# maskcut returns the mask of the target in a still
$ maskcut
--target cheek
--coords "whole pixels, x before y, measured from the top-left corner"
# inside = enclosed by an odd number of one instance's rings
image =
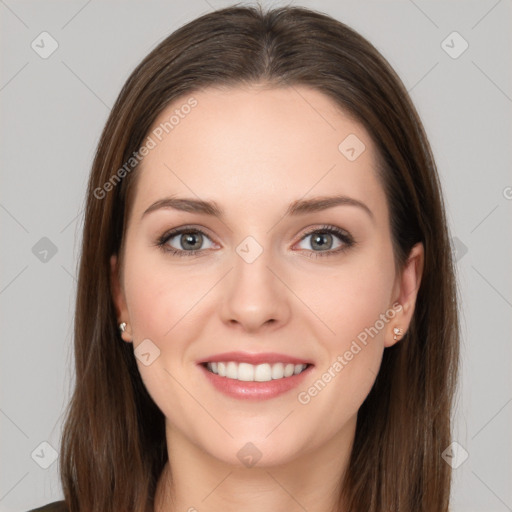
[[[213,278],[203,273],[194,273],[189,270],[172,269],[160,258],[150,264],[148,260],[133,258],[126,268],[126,278],[125,286],[130,318],[133,325],[135,342],[147,338],[154,339],[157,344],[170,336],[173,330],[185,317],[193,306],[207,290]]]
[[[201,339],[206,317],[211,314],[212,300],[208,301],[206,295],[218,278],[211,273],[211,269],[196,270],[180,269],[166,264],[164,258],[154,258],[151,264],[146,263],[152,259],[148,256],[139,258],[135,257],[126,265],[126,274],[125,287],[130,319],[132,324],[134,347],[137,355],[137,348],[143,341],[150,340],[156,347],[150,345],[158,357],[147,367],[141,360],[137,359],[138,368],[147,390],[155,401],[168,417],[178,418],[187,412],[181,406],[188,403],[189,398],[180,387],[179,382],[187,381],[191,355],[189,350],[193,340]]]
[[[307,297],[308,303],[322,321],[322,336],[317,339],[323,346],[324,355],[314,381],[309,382],[302,388],[303,394],[299,402],[312,407],[309,411],[318,410],[329,410],[332,430],[336,428],[358,410],[371,389],[379,370],[383,354],[385,337],[396,313],[389,303],[391,296],[394,273],[393,259],[384,257],[385,253],[379,258],[376,253],[341,265],[337,271],[315,276],[315,287],[302,287],[302,297]]]
[[[359,274],[354,272],[347,276],[346,283],[347,288],[345,293],[338,292],[337,303],[338,305],[336,327],[343,338],[355,338],[366,329],[376,325],[380,335],[384,333],[384,326],[380,320],[381,315],[385,314],[389,306],[389,300],[391,293],[391,283],[383,269],[373,273],[370,269]]]
[[[212,284],[212,276],[195,274],[189,271],[181,271],[175,267],[171,269],[163,260],[148,264],[149,257],[138,259],[133,256],[131,261],[127,262],[125,286],[130,318],[133,326],[133,344],[137,355],[137,347],[148,339],[152,341],[151,349],[157,356],[149,365],[144,364],[142,359],[136,359],[140,375],[149,394],[171,423],[180,424],[189,414],[190,398],[179,383],[186,383],[188,366],[183,365],[188,355],[187,348],[190,340],[198,337],[201,324],[197,317],[203,312],[198,302]]]
[[[298,294],[320,321],[319,330],[323,333],[322,337],[330,346],[342,348],[367,328],[373,326],[389,308],[394,277],[393,258],[378,257],[370,254],[366,257],[355,257],[342,263],[337,269],[327,268],[317,272],[305,282],[295,284]],[[383,325],[379,321],[378,329],[384,333]]]

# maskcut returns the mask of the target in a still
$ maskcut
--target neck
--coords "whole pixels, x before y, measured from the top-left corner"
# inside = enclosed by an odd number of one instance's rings
[[[167,427],[166,432],[169,459],[159,479],[155,499],[155,512],[175,512],[179,511],[198,512],[232,512],[242,510],[246,512],[259,512],[263,510],[285,510],[289,512],[338,512],[344,509],[339,504],[340,484],[347,467],[354,436],[356,418],[354,417],[338,435],[322,446],[279,465],[261,467],[257,465],[250,468],[228,464],[210,455],[191,442],[180,432]]]

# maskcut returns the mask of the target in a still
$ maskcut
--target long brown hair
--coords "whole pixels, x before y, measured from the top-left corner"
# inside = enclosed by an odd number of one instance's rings
[[[459,333],[455,271],[438,174],[423,126],[404,86],[389,64],[367,40],[345,25],[325,14],[299,7],[283,7],[266,11],[259,7],[231,7],[211,12],[183,26],[160,43],[134,70],[121,91],[103,131],[90,174],[78,282],[74,339],[76,380],[63,431],[60,459],[64,496],[71,512],[152,511],[156,484],[167,458],[163,415],[151,399],[141,381],[131,345],[120,340],[112,296],[109,261],[112,254],[120,254],[137,166],[119,172],[143,143],[157,115],[172,101],[211,86],[232,86],[263,83],[279,88],[305,84],[323,93],[365,126],[378,150],[379,172],[389,205],[396,268],[401,270],[414,243],[423,242],[425,250],[424,270],[411,325],[403,341],[386,350],[374,386],[358,412],[356,434],[348,470],[339,488],[349,511],[445,512],[448,508],[452,472],[440,455],[450,443],[450,414],[455,391],[459,354]]]

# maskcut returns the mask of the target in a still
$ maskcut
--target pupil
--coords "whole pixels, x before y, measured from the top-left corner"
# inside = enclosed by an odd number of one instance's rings
[[[197,244],[199,241],[199,247],[201,246],[202,240],[202,236],[200,233],[192,234],[188,233],[190,234],[186,234],[182,235],[181,240],[181,244],[184,249],[190,249],[194,250],[198,247],[194,247],[194,244]]]
[[[328,233],[323,233],[325,234],[318,234],[313,237],[312,242],[312,246],[318,248],[322,249],[323,248],[327,248],[325,247],[327,244],[329,249],[332,245],[332,235]]]

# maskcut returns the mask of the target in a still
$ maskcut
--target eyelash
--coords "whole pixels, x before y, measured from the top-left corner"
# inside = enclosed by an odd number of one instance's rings
[[[301,241],[308,236],[315,233],[319,233],[323,234],[328,233],[336,236],[344,243],[339,249],[324,251],[309,251],[312,257],[319,257],[330,256],[342,253],[356,245],[355,240],[346,232],[332,225],[324,225],[319,228],[315,228],[305,233],[300,240]],[[207,234],[199,229],[186,226],[164,233],[157,241],[156,244],[160,249],[166,253],[170,253],[175,256],[184,257],[191,257],[208,249],[188,250],[190,251],[176,249],[167,245],[168,241],[175,236],[183,234],[198,233],[209,238]]]

